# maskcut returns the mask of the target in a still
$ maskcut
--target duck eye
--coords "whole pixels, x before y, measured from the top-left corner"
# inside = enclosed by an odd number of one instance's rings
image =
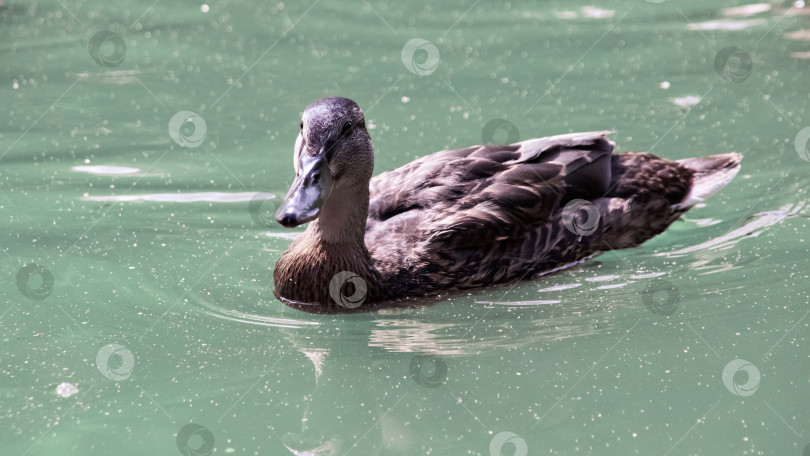
[[[300,129],[303,130],[303,121],[301,121],[300,124]]]
[[[343,125],[342,130],[341,128],[340,136],[345,136],[350,132],[352,127],[352,123],[351,122],[347,122],[347,123]]]

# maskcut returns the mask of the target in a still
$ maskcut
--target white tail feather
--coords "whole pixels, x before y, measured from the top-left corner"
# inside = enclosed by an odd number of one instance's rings
[[[683,201],[672,206],[675,209],[685,209],[703,201],[727,185],[736,175],[740,169],[741,154],[731,153],[698,158],[681,159],[677,162],[695,171],[693,185]]]

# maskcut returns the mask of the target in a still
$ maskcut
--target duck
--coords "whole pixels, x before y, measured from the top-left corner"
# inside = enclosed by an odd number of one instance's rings
[[[303,112],[294,149],[295,179],[274,215],[277,222],[288,229],[309,223],[277,261],[273,272],[274,296],[288,306],[317,313],[373,309],[381,303],[394,303],[531,279],[587,259],[604,251],[633,248],[662,232],[688,210],[728,184],[740,169],[741,154],[727,153],[672,161],[644,152],[615,153],[610,131],[579,132],[525,140],[510,145],[489,144],[436,152],[373,177],[375,153],[362,110],[352,99],[332,96],[314,101]]]

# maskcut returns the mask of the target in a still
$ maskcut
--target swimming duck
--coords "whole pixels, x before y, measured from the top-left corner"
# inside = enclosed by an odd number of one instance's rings
[[[614,145],[606,131],[577,133],[533,139],[507,145],[485,145],[437,152],[372,178],[374,152],[361,107],[351,99],[334,97],[317,100],[305,109],[294,149],[295,180],[274,217],[285,228],[310,223],[304,233],[295,240],[277,262],[274,272],[274,293],[283,303],[314,312],[366,307],[373,303],[470,289],[526,279],[578,261],[602,251],[634,247],[665,230],[687,210],[727,184],[739,172],[740,154],[732,153],[670,161],[645,153],[613,154]]]

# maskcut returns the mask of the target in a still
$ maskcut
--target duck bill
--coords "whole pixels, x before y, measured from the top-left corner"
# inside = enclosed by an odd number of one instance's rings
[[[290,228],[309,222],[317,218],[324,203],[330,194],[332,187],[332,181],[328,163],[322,154],[312,157],[302,152],[299,162],[300,172],[293,183],[288,193],[275,215],[276,220],[285,227]]]

